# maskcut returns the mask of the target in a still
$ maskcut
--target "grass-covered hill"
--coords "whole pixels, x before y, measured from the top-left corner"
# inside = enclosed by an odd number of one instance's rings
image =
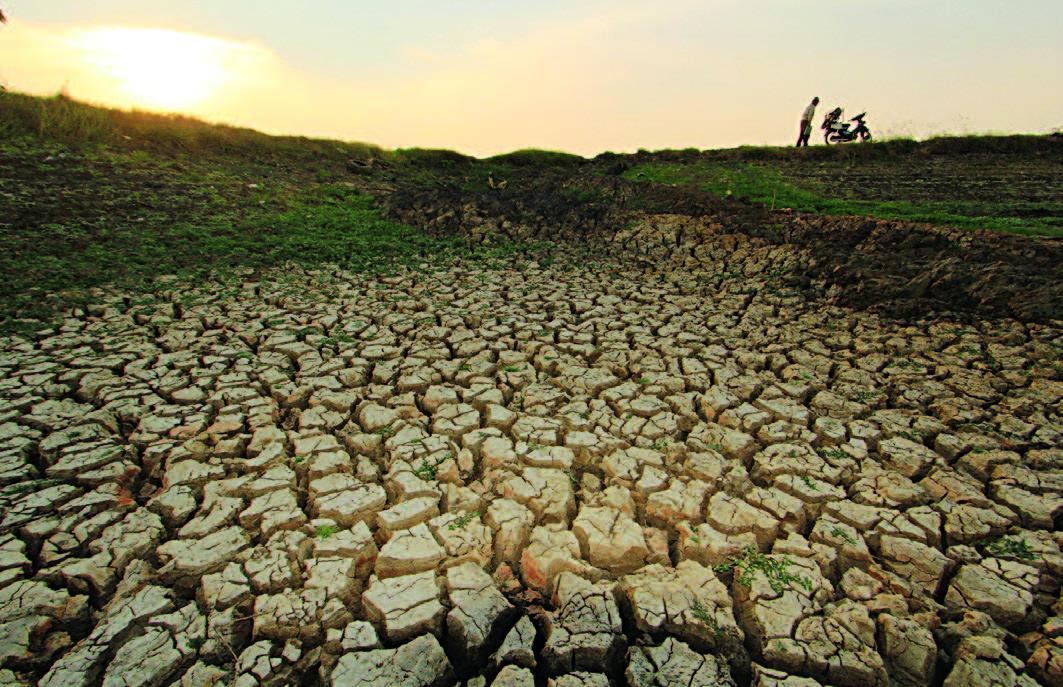
[[[525,150],[484,160],[436,150],[384,150],[369,144],[275,136],[186,118],[98,108],[60,96],[47,99],[6,92],[0,98],[0,328],[40,326],[22,319],[46,319],[60,306],[79,302],[87,289],[106,284],[148,291],[160,273],[193,278],[206,272],[221,274],[236,267],[265,267],[291,261],[336,263],[350,268],[385,270],[397,262],[414,263],[429,257],[489,256],[491,252],[535,249],[515,244],[471,245],[458,234],[432,235],[384,216],[379,208],[398,190],[408,199],[421,193],[489,194],[501,206],[517,198],[516,187],[533,188],[528,179],[559,178],[563,204],[589,216],[612,217],[601,209],[621,200],[611,194],[620,187],[627,209],[654,211],[655,189],[681,189],[750,207],[833,215],[856,215],[1057,238],[1063,235],[1063,139],[1056,136],[945,138],[922,142],[902,140],[837,148],[745,148],[717,151],[644,151],[631,155],[604,154],[592,160],[562,153]],[[415,213],[390,213],[418,225]]]

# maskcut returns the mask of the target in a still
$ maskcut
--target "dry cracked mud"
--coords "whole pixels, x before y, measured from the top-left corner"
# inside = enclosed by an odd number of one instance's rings
[[[376,277],[330,269],[239,273],[226,283],[167,288],[149,309],[125,294],[99,291],[94,305],[71,312],[56,329],[2,342],[0,366],[0,684],[54,687],[179,685],[578,686],[721,686],[1050,685],[1063,683],[1063,536],[1061,323],[1002,319],[897,321],[791,291],[775,278],[804,258],[785,247],[722,237],[684,265],[657,272],[628,259],[577,268],[530,263],[426,269]],[[645,246],[673,244],[646,234]]]

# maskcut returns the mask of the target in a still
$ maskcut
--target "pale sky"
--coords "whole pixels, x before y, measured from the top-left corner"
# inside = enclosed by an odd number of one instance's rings
[[[121,107],[180,112],[270,132],[366,141],[388,147],[443,147],[483,156],[532,146],[592,155],[603,151],[793,143],[801,111],[814,94],[822,100],[816,124],[827,108],[842,104],[850,116],[865,110],[875,134],[924,136],[942,133],[1049,132],[1063,126],[1063,0],[389,0],[180,0],[0,0],[10,22],[0,28],[0,81],[13,90],[51,95],[64,86],[74,98]]]

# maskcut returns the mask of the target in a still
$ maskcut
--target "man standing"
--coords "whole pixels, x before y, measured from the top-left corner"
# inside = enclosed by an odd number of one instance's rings
[[[816,107],[819,103],[819,97],[814,97],[811,102],[806,108],[801,118],[800,128],[797,143],[797,148],[803,145],[807,147],[812,130],[812,124]]]

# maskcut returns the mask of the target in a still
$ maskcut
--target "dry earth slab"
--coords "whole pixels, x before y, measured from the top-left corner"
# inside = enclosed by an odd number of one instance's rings
[[[0,370],[0,683],[7,685],[403,685],[706,686],[1049,685],[1063,682],[1063,562],[1057,525],[1063,508],[1060,323],[931,319],[908,323],[831,305],[771,281],[778,270],[808,257],[776,246],[728,239],[675,272],[647,272],[629,262],[576,268],[523,263],[370,277],[330,269],[235,275],[228,285],[173,286],[149,307],[110,291],[51,330],[2,342]],[[725,262],[743,278],[721,279],[716,266]]]

